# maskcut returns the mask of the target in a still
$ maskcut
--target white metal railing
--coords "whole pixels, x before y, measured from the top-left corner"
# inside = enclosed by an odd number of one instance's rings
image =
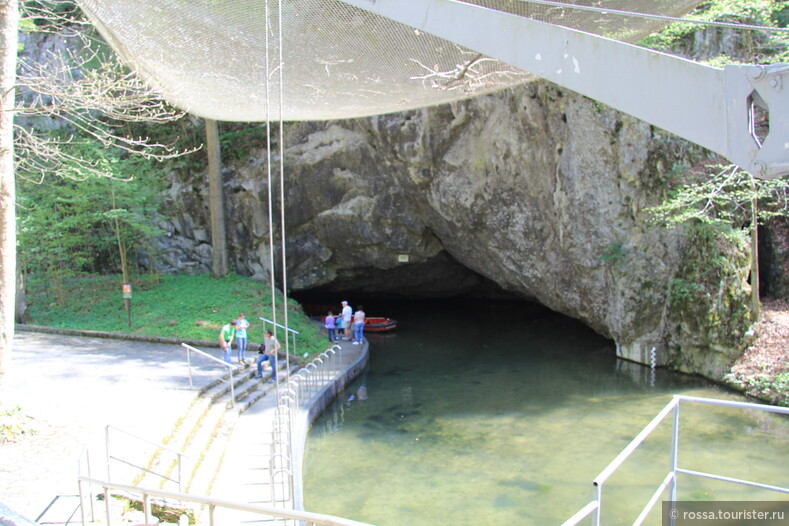
[[[198,495],[154,489],[115,483],[86,476],[79,476],[78,481],[80,500],[85,492],[85,486],[100,486],[103,491],[105,506],[105,519],[107,526],[111,524],[110,498],[113,491],[118,493],[140,495],[144,503],[148,503],[151,497],[170,499],[198,504],[207,506],[209,511],[208,516],[210,526],[217,524],[214,516],[216,508],[238,510],[279,519],[287,519],[305,522],[307,526],[371,526],[367,524],[330,515],[275,507],[242,503]],[[151,516],[148,504],[143,506],[146,524],[151,524]],[[83,517],[83,526],[87,524]],[[97,517],[90,517],[95,522]]]
[[[91,469],[90,450],[86,447],[84,447],[79,457],[77,463],[77,471],[78,477],[83,475],[83,465],[88,477],[92,477]],[[82,495],[79,495],[79,507],[83,526],[85,523],[86,518],[85,515],[85,508]],[[94,502],[93,493],[91,490],[88,496],[91,516],[94,516]],[[37,523],[43,514],[43,513],[36,519]]]
[[[670,414],[673,418],[672,441],[670,468],[667,474],[633,523],[634,526],[641,525],[664,493],[669,491],[669,500],[677,501],[677,475],[680,474],[711,479],[785,493],[789,493],[789,488],[679,468],[678,463],[679,411],[681,402],[708,404],[744,409],[749,409],[789,415],[789,407],[781,407],[768,405],[686,396],[676,395],[652,420],[593,481],[593,499],[574,515],[564,522],[562,526],[575,526],[587,517],[591,517],[591,525],[601,526],[602,499],[604,483]]]
[[[278,398],[274,416],[269,468],[272,500],[273,504],[294,505],[293,441],[295,434],[296,417],[306,402],[332,381],[341,370],[341,360],[342,346],[335,345],[319,355],[294,374],[289,376],[278,391]]]
[[[296,337],[300,332],[290,328],[263,317],[259,317],[260,320],[264,322],[264,332],[265,330],[265,323],[269,323],[286,331],[286,339],[289,333],[292,334],[293,348],[289,353],[296,355]]]
[[[191,359],[191,352],[194,352],[219,364],[226,368],[229,372],[229,379],[220,378],[221,381],[229,383],[231,398],[231,406],[235,406],[235,399],[233,375],[234,371],[237,370],[237,366],[219,359],[207,353],[185,343],[180,344],[186,349],[189,375],[190,390],[193,388],[193,383]]]
[[[185,455],[181,452],[159,443],[154,442],[138,436],[134,434],[111,425],[106,425],[105,430],[105,443],[107,480],[112,481],[110,469],[112,460],[129,466],[141,471],[143,473],[147,473],[166,481],[173,482],[177,485],[179,493],[182,489],[183,458]],[[137,441],[153,446],[157,452],[165,451],[175,455],[176,461],[176,475],[174,479],[166,473],[158,473],[145,466],[135,464],[134,462],[122,457],[114,456],[112,453],[110,434],[111,429]]]

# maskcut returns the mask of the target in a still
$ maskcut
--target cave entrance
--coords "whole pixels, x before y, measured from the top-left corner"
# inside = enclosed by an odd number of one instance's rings
[[[533,299],[505,290],[495,282],[465,267],[444,251],[427,261],[401,265],[386,269],[376,268],[339,269],[332,282],[322,286],[292,290],[291,296],[302,304],[311,315],[326,314],[324,307],[338,309],[341,301],[346,300],[353,306],[363,304],[369,315],[383,315],[371,311],[400,310],[415,302],[445,299],[449,301],[471,302],[484,300],[488,303],[503,302],[519,304],[521,309],[536,311],[548,310]]]

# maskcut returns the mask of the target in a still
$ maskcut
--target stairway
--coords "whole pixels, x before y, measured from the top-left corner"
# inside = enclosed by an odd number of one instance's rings
[[[271,376],[271,370],[264,370],[262,378],[254,378],[256,367],[253,361],[252,365],[233,371],[233,389],[235,396],[235,405],[231,399],[230,372],[225,374],[203,387],[185,413],[174,425],[170,433],[160,441],[167,449],[157,447],[150,453],[145,470],[139,470],[129,483],[133,485],[201,495],[209,495],[221,467],[227,445],[240,415],[263,398],[276,396],[276,384],[267,382]],[[178,502],[159,502],[154,505],[162,505],[174,511],[177,517],[181,512],[199,517],[204,510],[182,508]],[[285,360],[278,360],[278,376],[281,382],[288,377]],[[178,456],[175,451],[183,454],[179,471]],[[295,372],[300,366],[291,365],[289,373]]]

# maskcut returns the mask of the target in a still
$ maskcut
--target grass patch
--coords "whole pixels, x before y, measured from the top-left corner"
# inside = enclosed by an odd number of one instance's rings
[[[269,285],[239,275],[230,275],[219,279],[204,275],[161,276],[157,279],[146,277],[135,280],[132,284],[131,315],[132,327],[128,325],[129,316],[125,308],[121,293],[121,276],[84,275],[65,281],[67,304],[59,305],[49,284],[42,280],[30,280],[27,299],[33,324],[61,328],[99,331],[190,340],[217,340],[220,328],[243,311],[250,322],[248,333],[250,343],[260,343],[263,339],[263,324],[258,317],[274,319]],[[314,355],[325,351],[326,339],[320,332],[320,327],[307,317],[297,302],[288,300],[288,326],[299,333],[296,339],[296,353]],[[285,315],[283,298],[279,293],[276,302],[276,321],[283,326]],[[283,330],[279,329],[277,335],[284,349],[285,345]]]

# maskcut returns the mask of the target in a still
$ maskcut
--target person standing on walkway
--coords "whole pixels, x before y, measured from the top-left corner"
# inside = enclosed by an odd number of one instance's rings
[[[347,341],[351,339],[352,333],[352,325],[351,323],[353,314],[353,310],[349,305],[347,301],[342,301],[342,324],[344,331],[344,339]]]
[[[246,365],[245,358],[245,354],[248,340],[247,337],[247,329],[250,325],[248,321],[245,317],[245,313],[239,313],[237,321],[235,338],[237,343],[237,355],[238,363],[242,365]]]
[[[354,314],[354,326],[353,330],[354,338],[353,344],[356,345],[361,344],[364,338],[363,333],[365,322],[365,313],[362,305],[359,305],[356,312]]]
[[[277,376],[277,353],[281,347],[278,341],[273,335],[270,329],[265,331],[264,343],[260,346],[259,351],[260,354],[257,360],[257,373],[255,378],[259,378],[262,377],[262,365],[264,361],[269,361],[272,371],[272,375],[269,382],[276,382]]]
[[[231,347],[236,331],[237,320],[233,319],[231,322],[223,326],[219,334],[219,342],[220,348],[223,352],[223,360],[228,363],[232,363],[232,347]]]
[[[335,332],[336,330],[336,320],[334,316],[332,311],[329,311],[325,319],[325,327],[327,330],[329,342],[334,343],[336,336]]]

